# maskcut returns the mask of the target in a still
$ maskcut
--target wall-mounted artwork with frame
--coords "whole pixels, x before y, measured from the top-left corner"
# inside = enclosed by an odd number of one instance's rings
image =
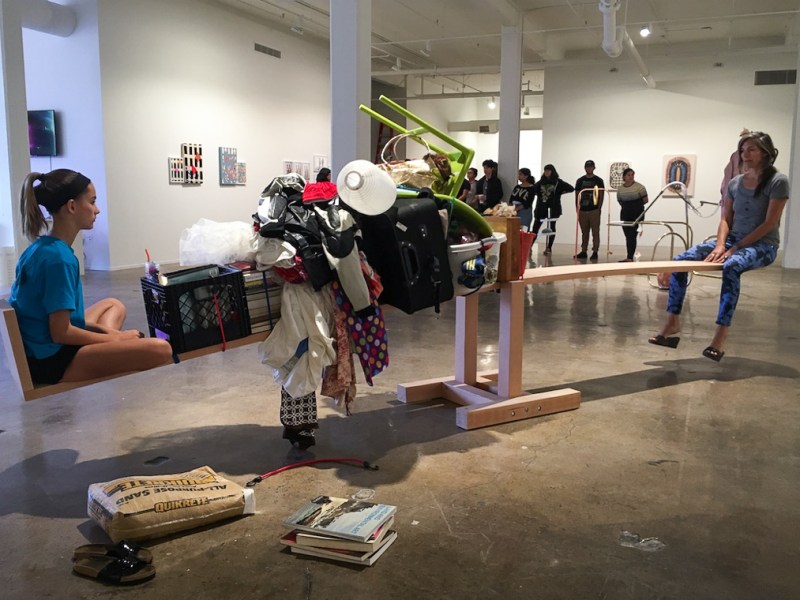
[[[237,185],[246,185],[246,163],[242,162],[237,162]]]
[[[232,147],[219,147],[219,177],[220,185],[236,185],[238,180],[237,169],[237,149]]]
[[[609,187],[616,190],[623,182],[622,174],[624,170],[630,167],[629,163],[625,161],[617,161],[611,163],[609,171]]]
[[[315,177],[322,168],[328,168],[328,157],[324,155],[313,155],[312,164],[312,172]]]
[[[190,184],[202,184],[203,180],[203,159],[202,144],[184,143],[181,146],[181,151],[185,176],[185,183]]]
[[[168,157],[168,166],[169,184],[180,184],[185,183],[185,174],[183,160],[181,157]]]
[[[663,187],[674,181],[679,181],[686,186],[687,194],[690,198],[694,196],[694,184],[696,176],[696,155],[692,154],[674,154],[670,155],[665,155],[663,161]],[[676,196],[680,195],[680,188],[676,187],[671,187],[664,192],[664,196]]]
[[[284,160],[283,163],[283,167],[282,171],[284,175],[294,172],[294,162],[290,160]]]

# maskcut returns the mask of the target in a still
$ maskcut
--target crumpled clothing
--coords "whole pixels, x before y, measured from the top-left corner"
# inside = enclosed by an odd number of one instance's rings
[[[256,265],[259,270],[264,270],[269,267],[275,266],[284,267],[290,267],[293,263],[293,259],[296,253],[295,248],[289,243],[277,238],[266,238],[261,236],[257,236],[257,246],[255,255]]]
[[[349,332],[346,321],[347,315],[334,304],[335,320],[335,333],[337,349],[337,363],[326,368],[323,378],[321,393],[325,396],[333,398],[337,406],[344,406],[348,415],[350,414],[350,407],[356,395],[356,381],[354,364]]]
[[[262,363],[272,368],[274,380],[283,386],[291,397],[301,397],[315,391],[321,382],[323,369],[335,363],[336,357],[333,335],[333,307],[330,294],[327,290],[319,293],[313,291],[311,284],[306,282],[283,287],[281,299],[281,318],[276,324],[270,335],[258,346],[259,356]],[[298,357],[294,354],[301,342],[308,338],[308,350]]]

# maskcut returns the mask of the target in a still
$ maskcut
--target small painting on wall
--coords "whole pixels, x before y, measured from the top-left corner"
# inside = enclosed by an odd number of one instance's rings
[[[294,172],[294,162],[289,160],[284,160],[283,163],[283,171],[282,171],[284,175]]]
[[[183,159],[180,157],[168,157],[168,164],[169,184],[178,184],[185,183],[185,175],[183,163]]]
[[[622,174],[624,170],[630,167],[630,163],[623,161],[618,161],[616,162],[612,162],[610,166],[609,177],[609,187],[616,190],[623,182]]]
[[[242,162],[237,162],[237,185],[246,185],[246,163]]]
[[[181,145],[182,153],[181,151],[185,176],[185,183],[190,184],[202,184],[203,180],[203,161],[202,144],[184,143]]]
[[[237,149],[230,147],[219,147],[219,175],[220,185],[236,185],[238,180],[237,169]]]
[[[324,155],[313,155],[312,166],[312,170],[315,177],[322,168],[328,167],[328,157]]]
[[[683,183],[686,187],[688,197],[694,196],[694,187],[696,164],[696,155],[692,154],[675,154],[671,155],[665,155],[663,161],[663,187],[673,182],[678,182]],[[668,188],[664,193],[665,196],[680,196],[680,187],[676,185]]]

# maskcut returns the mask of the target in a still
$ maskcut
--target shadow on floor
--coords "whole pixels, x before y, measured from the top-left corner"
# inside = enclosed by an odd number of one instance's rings
[[[86,516],[87,490],[90,484],[130,476],[147,476],[181,473],[206,464],[242,486],[256,474],[262,474],[296,462],[316,458],[355,457],[379,466],[378,472],[346,464],[325,464],[307,468],[336,469],[337,475],[346,485],[372,488],[400,481],[407,477],[420,457],[431,453],[464,452],[496,442],[490,430],[471,432],[467,435],[455,426],[452,410],[442,408],[442,403],[391,406],[394,394],[379,394],[369,398],[372,406],[380,404],[383,408],[368,410],[366,403],[349,418],[335,413],[321,419],[316,444],[309,453],[291,449],[287,441],[281,439],[282,427],[245,424],[200,427],[161,432],[155,435],[128,439],[115,449],[119,454],[100,459],[81,461],[79,450],[70,448],[52,449],[21,461],[0,473],[0,515],[15,513],[54,518],[78,518]]]
[[[715,363],[706,358],[701,358],[644,362],[654,368],[605,377],[567,383],[526,391],[532,393],[548,391],[569,387],[580,390],[583,402],[621,396],[687,383],[706,380],[712,380],[728,382],[749,379],[756,377],[776,377],[794,379],[800,377],[800,373],[797,369],[776,363],[751,359],[726,356],[721,363]]]

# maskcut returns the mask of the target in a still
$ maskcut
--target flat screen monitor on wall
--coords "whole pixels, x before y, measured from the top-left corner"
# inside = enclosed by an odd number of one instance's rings
[[[57,156],[55,110],[33,110],[28,112],[28,127],[30,151],[31,156]]]

